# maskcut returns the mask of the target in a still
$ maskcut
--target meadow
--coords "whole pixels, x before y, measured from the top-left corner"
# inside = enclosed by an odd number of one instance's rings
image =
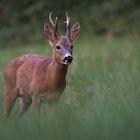
[[[70,65],[67,77],[67,86],[64,93],[61,97],[59,103],[55,105],[55,109],[51,111],[47,110],[49,105],[43,103],[41,110],[41,114],[39,119],[36,120],[32,111],[32,106],[20,121],[15,117],[16,105],[15,105],[10,118],[6,120],[0,120],[0,139],[3,140],[65,140],[136,140],[140,139],[140,41],[138,38],[128,37],[119,38],[105,37],[98,38],[98,37],[91,36],[86,38],[79,37],[74,45],[74,62]],[[33,53],[50,56],[52,51],[47,42],[47,41],[40,43],[30,43],[14,45],[0,46],[0,112],[2,111],[4,90],[3,72],[9,60],[26,53]]]

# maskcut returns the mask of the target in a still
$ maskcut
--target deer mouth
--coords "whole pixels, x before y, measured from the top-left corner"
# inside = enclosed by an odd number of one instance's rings
[[[64,65],[70,65],[72,62],[72,60],[68,61],[70,60],[65,59],[59,62]]]
[[[71,64],[71,62],[65,62],[62,64],[67,65]]]
[[[64,62],[59,62],[64,65],[68,65],[72,63],[70,62],[66,62],[62,61]]]

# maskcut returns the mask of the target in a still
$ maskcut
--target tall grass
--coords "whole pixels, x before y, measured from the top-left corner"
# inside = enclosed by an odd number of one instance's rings
[[[109,38],[95,38],[89,37],[89,38],[78,40],[74,47],[74,60],[68,72],[67,81],[67,86],[64,93],[61,98],[59,103],[55,106],[53,111],[49,110],[50,105],[44,105],[42,106],[40,119],[35,119],[32,110],[32,106],[21,120],[16,119],[13,112],[8,120],[0,120],[0,139],[7,140],[45,140],[87,140],[135,140],[140,139],[139,129],[140,131],[140,62],[139,64],[140,56],[140,41],[132,38],[115,39]],[[0,51],[0,89],[1,97],[0,101],[1,109],[2,110],[4,88],[4,84],[2,78],[4,69],[10,59],[25,53],[34,53],[46,55],[51,54],[51,48],[49,48],[45,42],[41,44],[31,44],[25,46],[21,45],[17,46],[2,47]]]

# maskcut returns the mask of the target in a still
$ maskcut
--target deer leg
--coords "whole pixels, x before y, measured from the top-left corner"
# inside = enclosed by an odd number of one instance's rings
[[[19,104],[18,113],[18,117],[21,118],[26,112],[30,106],[32,102],[31,98],[29,99],[30,98],[26,98],[22,97],[20,100]]]
[[[7,117],[8,117],[16,100],[17,96],[16,90],[14,89],[8,91],[7,92],[4,98],[4,116]]]
[[[40,107],[41,105],[40,100],[38,96],[33,96],[32,101],[33,101],[32,105],[33,104],[34,113],[35,113],[37,117],[40,113]]]

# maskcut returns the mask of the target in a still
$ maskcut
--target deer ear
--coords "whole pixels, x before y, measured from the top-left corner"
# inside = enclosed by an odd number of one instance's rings
[[[72,42],[74,41],[78,34],[80,30],[80,24],[77,22],[73,24],[70,30],[70,38]]]
[[[53,42],[57,37],[55,34],[55,30],[50,24],[46,23],[44,26],[44,33],[46,37],[47,37],[50,42]]]

